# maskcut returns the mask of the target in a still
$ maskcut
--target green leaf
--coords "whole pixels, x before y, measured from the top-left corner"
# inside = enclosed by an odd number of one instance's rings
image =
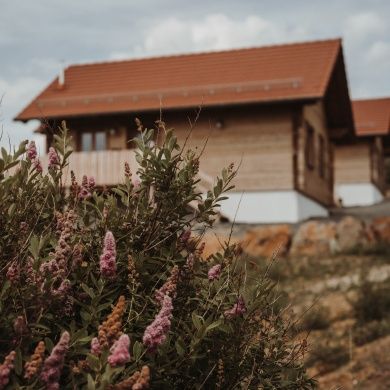
[[[136,341],[133,346],[133,356],[136,362],[137,361],[139,360],[141,356],[143,351],[143,347],[141,343],[138,341]]]
[[[206,332],[207,332],[218,327],[222,324],[222,321],[221,320],[217,320],[206,327]]]
[[[94,299],[96,295],[95,294],[93,290],[85,284],[83,283],[82,282],[81,286],[84,291],[85,292],[86,292],[88,296],[92,299]]]
[[[38,236],[34,234],[34,235],[31,236],[30,243],[29,250],[34,259],[38,258],[39,252],[39,240]]]
[[[179,337],[175,343],[175,345],[176,351],[179,356],[183,356],[185,353],[185,346],[186,348],[184,341],[180,338]]]
[[[192,312],[192,321],[194,325],[197,330],[200,330],[202,326],[204,321],[202,317],[198,315],[194,312]]]
[[[22,374],[23,366],[23,362],[21,350],[18,346],[15,350],[16,354],[14,362],[14,368],[15,372],[17,375],[21,375]]]
[[[95,382],[94,381],[91,375],[89,374],[87,374],[87,389],[90,390],[96,390]]]
[[[87,361],[89,365],[95,372],[99,372],[100,370],[100,361],[98,357],[92,354],[88,354],[86,358]]]
[[[44,340],[46,348],[46,349],[50,354],[52,350],[54,348],[54,344],[51,339],[50,339],[47,337],[45,337]]]

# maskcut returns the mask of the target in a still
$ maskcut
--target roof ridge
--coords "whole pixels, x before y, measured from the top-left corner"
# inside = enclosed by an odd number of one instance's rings
[[[390,96],[384,96],[382,97],[374,97],[360,98],[356,98],[352,99],[352,102],[358,102],[371,101],[386,100],[390,100]]]
[[[65,69],[77,67],[110,64],[116,64],[139,61],[152,60],[156,60],[172,58],[176,58],[198,56],[214,54],[220,54],[234,52],[252,51],[257,49],[274,48],[281,48],[285,47],[315,44],[331,42],[339,43],[343,42],[341,37],[333,38],[321,39],[305,41],[300,41],[285,43],[270,44],[259,46],[251,46],[217,50],[207,50],[196,52],[192,52],[172,54],[153,55],[123,59],[117,59],[86,62],[75,63],[68,65]]]

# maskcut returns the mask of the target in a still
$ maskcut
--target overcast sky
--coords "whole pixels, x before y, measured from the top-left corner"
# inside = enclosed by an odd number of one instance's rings
[[[390,95],[390,0],[170,0],[4,0],[0,0],[0,95],[2,101],[0,109],[0,123],[5,135],[0,143],[8,145],[8,135],[11,145],[32,136],[32,130],[38,123],[30,122],[25,125],[13,122],[12,118],[57,75],[62,61],[67,64],[105,60],[242,47],[288,42],[342,37],[351,94],[353,98],[385,96]]]

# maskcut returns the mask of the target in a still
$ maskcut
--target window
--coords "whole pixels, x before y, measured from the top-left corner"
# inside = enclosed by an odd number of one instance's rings
[[[104,132],[99,132],[95,133],[95,150],[97,151],[106,150],[107,148],[106,136],[106,132],[102,131]]]
[[[101,131],[99,132],[83,132],[81,138],[81,151],[86,152],[92,151],[94,150],[99,151],[108,149],[107,148],[107,138],[106,133],[105,131]]]
[[[319,135],[319,156],[318,154],[319,162],[319,174],[321,178],[325,178],[325,163],[326,159],[325,152],[325,141],[323,136],[321,135]]]
[[[93,147],[93,137],[92,133],[82,133],[81,148],[82,151],[87,152],[92,151]]]
[[[314,129],[310,124],[306,122],[306,133],[305,154],[305,159],[307,168],[311,170],[314,169],[315,163],[315,150]]]

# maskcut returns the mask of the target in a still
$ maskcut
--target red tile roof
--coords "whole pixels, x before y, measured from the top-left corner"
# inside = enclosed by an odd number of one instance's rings
[[[163,109],[197,106],[201,104],[206,106],[241,103],[292,100],[324,97],[337,57],[341,50],[341,39],[330,40],[204,53],[77,65],[69,66],[65,71],[65,84],[63,88],[58,88],[58,77],[14,119],[23,121],[36,118],[61,118],[73,116],[108,113],[131,112],[159,109],[161,104]]]
[[[355,125],[356,132],[358,136],[381,135],[389,134],[390,130],[390,97],[386,98],[382,98],[361,100],[354,100],[352,103]]]

